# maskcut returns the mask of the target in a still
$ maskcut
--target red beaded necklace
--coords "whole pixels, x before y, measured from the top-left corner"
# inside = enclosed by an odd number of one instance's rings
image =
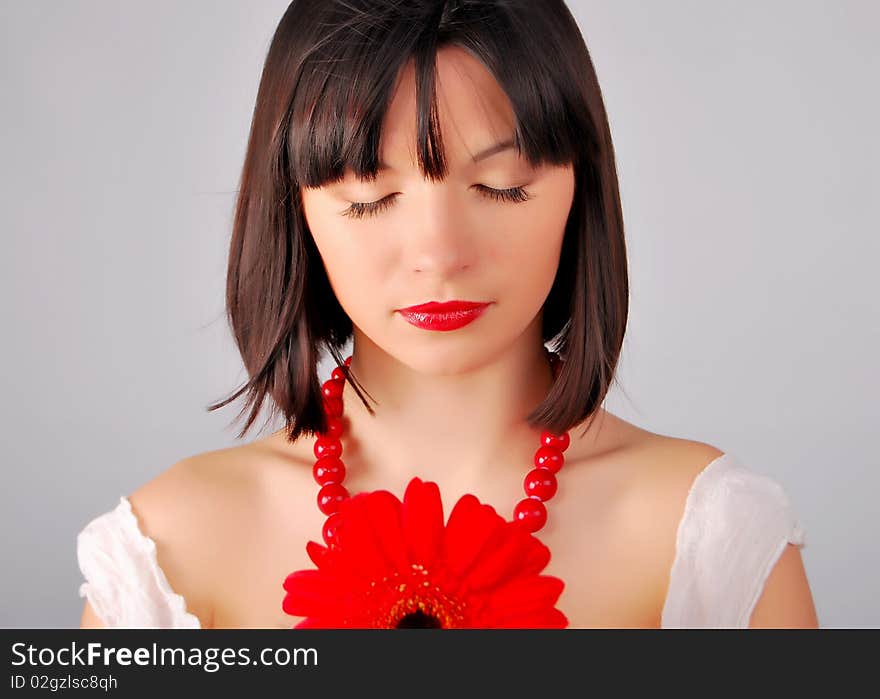
[[[342,458],[342,447],[341,440],[344,430],[342,419],[343,409],[342,395],[347,371],[352,359],[349,355],[343,366],[334,368],[330,378],[322,384],[323,404],[327,420],[327,429],[316,438],[314,446],[315,463],[313,467],[314,480],[321,486],[317,496],[319,510],[328,517],[322,528],[322,536],[328,547],[333,545],[337,535],[340,504],[351,496],[343,485],[346,471]],[[534,466],[525,477],[523,484],[526,497],[517,503],[514,509],[512,521],[519,522],[530,534],[539,530],[546,524],[547,512],[544,503],[555,495],[557,488],[556,474],[564,464],[564,453],[571,441],[568,432],[558,435],[546,430],[541,433],[539,446],[534,455],[533,462]],[[556,353],[546,352],[555,378],[558,374],[562,361]]]

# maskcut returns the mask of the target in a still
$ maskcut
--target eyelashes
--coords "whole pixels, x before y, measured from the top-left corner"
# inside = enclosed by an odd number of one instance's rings
[[[342,212],[343,216],[357,219],[374,216],[390,207],[397,198],[398,194],[392,194],[378,201],[365,203],[355,202],[351,204],[349,208]],[[475,185],[478,191],[485,197],[492,200],[513,203],[519,203],[529,200],[530,196],[523,187],[514,187],[506,189],[497,189],[481,185]]]

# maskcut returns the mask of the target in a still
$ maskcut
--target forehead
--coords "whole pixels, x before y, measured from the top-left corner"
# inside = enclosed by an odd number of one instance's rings
[[[436,68],[437,122],[439,126],[445,151],[449,162],[469,163],[485,149],[497,144],[509,142],[513,135],[515,126],[515,114],[507,95],[484,65],[466,50],[457,46],[440,48],[437,53]],[[408,160],[415,168],[418,127],[415,66],[411,61],[402,68],[383,122],[379,153],[383,164],[390,165]],[[481,153],[485,157],[490,153]]]

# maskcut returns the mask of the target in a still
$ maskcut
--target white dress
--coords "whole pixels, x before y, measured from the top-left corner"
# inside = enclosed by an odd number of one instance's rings
[[[661,620],[661,628],[746,628],[767,578],[788,543],[805,547],[805,533],[783,488],[771,478],[748,470],[731,452],[714,459],[697,475],[690,488],[676,536],[676,551]],[[157,561],[155,541],[143,535],[127,498],[123,495],[115,508],[91,520],[77,536],[77,559],[84,580],[79,589],[79,596],[87,598],[98,617],[108,628],[201,628],[199,618],[187,611],[185,599],[173,590]]]

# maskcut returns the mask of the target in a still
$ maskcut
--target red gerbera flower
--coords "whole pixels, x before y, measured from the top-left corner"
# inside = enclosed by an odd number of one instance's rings
[[[306,551],[317,568],[291,572],[282,584],[286,592],[282,606],[286,614],[306,617],[292,628],[566,628],[569,620],[554,606],[565,584],[558,578],[540,574],[550,560],[550,550],[517,522],[504,520],[492,507],[468,493],[458,500],[445,527],[438,485],[415,478],[408,485],[402,502],[386,489],[354,495],[341,503],[336,539],[329,548],[309,540]]]

